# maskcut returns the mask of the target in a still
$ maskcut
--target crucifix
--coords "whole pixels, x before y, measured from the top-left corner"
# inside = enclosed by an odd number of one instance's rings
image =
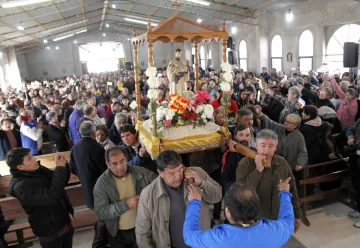
[[[176,8],[175,13],[176,16],[178,13],[178,8],[182,5],[178,4],[178,0],[175,0],[175,3],[171,4],[171,6]]]

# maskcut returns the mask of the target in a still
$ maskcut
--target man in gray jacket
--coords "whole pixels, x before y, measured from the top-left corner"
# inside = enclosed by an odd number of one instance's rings
[[[186,207],[188,203],[189,186],[188,182],[203,190],[202,205],[200,211],[200,229],[205,230],[210,228],[210,222],[211,218],[209,210],[209,204],[214,204],[218,202],[222,199],[222,191],[221,186],[212,179],[209,176],[204,170],[199,167],[193,167],[185,168],[179,155],[174,151],[168,150],[161,153],[157,159],[157,167],[160,176],[144,189],[141,193],[136,220],[136,233],[137,243],[140,248],[162,248],[167,247],[184,248],[188,248],[183,239],[183,226],[185,218]]]
[[[135,233],[135,223],[140,195],[141,191],[155,179],[157,175],[143,167],[137,166],[128,166],[126,155],[126,151],[121,146],[115,146],[107,149],[105,156],[108,169],[99,178],[94,188],[94,210],[98,218],[105,220],[106,225],[109,233],[109,243],[112,248],[121,247],[137,247]]]

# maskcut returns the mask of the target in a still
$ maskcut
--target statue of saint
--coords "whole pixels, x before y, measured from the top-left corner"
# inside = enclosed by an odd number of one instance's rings
[[[181,60],[181,57],[182,53],[181,49],[177,49],[175,54],[175,58],[171,60],[167,68],[167,73],[168,79],[170,83],[170,94],[175,94],[180,95],[187,90],[187,84],[186,84],[189,78],[188,73],[188,67],[189,65],[188,60],[184,59],[185,60]]]

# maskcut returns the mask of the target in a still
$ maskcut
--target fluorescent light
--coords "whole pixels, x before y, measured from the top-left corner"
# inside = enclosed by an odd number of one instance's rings
[[[51,49],[49,48],[51,47],[46,47],[47,50]]]
[[[48,42],[45,38],[43,41],[44,43],[48,43]]]
[[[77,42],[75,39],[74,43],[76,44]]]
[[[83,29],[83,30],[78,31],[74,34],[79,34],[85,32],[87,32],[87,29]]]
[[[60,49],[58,48],[60,47],[56,46],[56,50]]]
[[[200,0],[187,0],[185,1],[196,3],[202,5],[208,6],[212,3],[206,1]]]
[[[66,35],[54,38],[53,41],[57,41],[68,38],[73,36],[75,34],[70,34]]]
[[[9,8],[21,6],[33,4],[45,2],[49,2],[51,0],[23,0],[21,1],[15,1],[3,3],[1,5],[2,8]]]
[[[197,21],[199,23],[203,22],[202,21],[202,19],[198,18]]]
[[[18,28],[16,29],[20,30],[24,30],[25,28],[22,26],[20,25],[16,27]]]
[[[106,36],[105,32],[104,34],[103,32],[103,36]]]
[[[114,4],[112,4],[112,8],[116,8],[116,5]]]
[[[109,27],[111,25],[107,24],[106,23],[106,27]]]
[[[289,22],[291,22],[293,20],[294,16],[291,11],[291,10],[290,8],[286,16],[286,20]]]
[[[128,18],[124,18],[125,21],[127,21],[141,24],[148,25],[148,22],[146,21],[139,20]],[[152,27],[153,26],[158,26],[158,24],[156,23],[150,23]]]

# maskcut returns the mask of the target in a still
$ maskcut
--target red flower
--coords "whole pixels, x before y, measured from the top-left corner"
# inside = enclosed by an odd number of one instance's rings
[[[195,103],[198,104],[205,104],[211,99],[209,93],[206,91],[196,91],[197,98],[196,96]]]
[[[187,111],[184,115],[184,118],[187,119],[191,117],[191,114],[188,112]]]
[[[197,119],[198,115],[197,113],[193,113],[191,116],[192,119],[195,120]]]

